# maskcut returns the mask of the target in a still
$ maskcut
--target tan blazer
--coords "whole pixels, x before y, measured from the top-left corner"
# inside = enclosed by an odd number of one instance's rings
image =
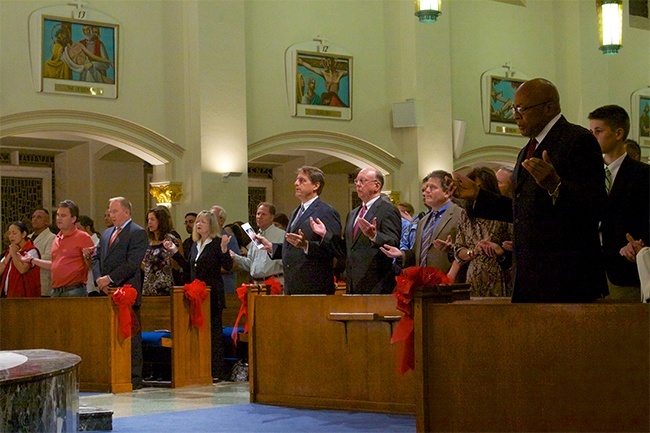
[[[447,209],[442,215],[432,235],[432,241],[435,239],[446,240],[448,236],[451,236],[452,242],[455,241],[456,234],[461,212],[461,208],[452,202]],[[413,249],[404,251],[402,267],[405,268],[411,266],[420,266],[421,244],[423,228],[426,226],[431,214],[429,213],[419,221],[417,228],[415,244]],[[447,253],[439,250],[434,247],[432,242],[427,254],[427,266],[432,266],[444,272],[448,272],[451,266],[451,262]]]

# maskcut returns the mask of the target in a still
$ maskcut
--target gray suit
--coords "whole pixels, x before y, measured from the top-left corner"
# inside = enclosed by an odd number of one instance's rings
[[[452,201],[442,215],[432,235],[432,241],[427,253],[427,266],[435,268],[444,272],[448,272],[451,266],[451,262],[448,253],[436,249],[433,245],[433,239],[446,240],[449,235],[454,242],[461,213],[461,208]],[[417,227],[415,244],[413,249],[404,251],[403,268],[410,266],[420,266],[420,260],[422,244],[422,233],[432,215],[431,213],[427,213],[419,222]]]

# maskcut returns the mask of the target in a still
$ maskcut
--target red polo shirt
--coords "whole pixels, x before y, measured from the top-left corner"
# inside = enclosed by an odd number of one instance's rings
[[[52,265],[51,269],[52,283],[52,288],[57,288],[79,284],[86,284],[88,277],[88,268],[85,263],[83,255],[83,249],[87,247],[93,247],[94,243],[89,235],[83,231],[76,228],[71,234],[64,236],[61,231],[57,234],[52,246]]]

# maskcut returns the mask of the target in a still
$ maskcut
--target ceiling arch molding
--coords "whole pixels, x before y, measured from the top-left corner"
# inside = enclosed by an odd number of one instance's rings
[[[506,165],[511,166],[515,164],[517,159],[518,154],[521,149],[520,147],[501,145],[503,146],[492,146],[476,149],[463,153],[460,158],[459,158],[454,161],[455,170],[471,167],[483,165],[490,163],[501,165]]]
[[[170,174],[172,178],[179,174],[175,172],[181,165],[184,149],[177,144],[163,136],[149,129],[135,123],[116,117],[103,114],[74,110],[43,110],[17,113],[0,117],[0,137],[21,136],[28,136],[32,134],[63,133],[104,142],[133,154],[153,165],[165,165],[165,172]]]
[[[403,162],[373,143],[353,136],[337,132],[314,130],[299,130],[279,134],[262,139],[249,145],[248,150],[249,161],[262,157],[268,154],[277,153],[288,150],[316,151],[330,155],[349,162],[360,167],[370,166],[376,168],[386,174],[394,173],[399,169]]]

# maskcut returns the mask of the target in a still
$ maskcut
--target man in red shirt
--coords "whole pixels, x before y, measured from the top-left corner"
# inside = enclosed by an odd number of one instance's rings
[[[25,258],[25,262],[31,263],[47,270],[51,270],[52,288],[51,297],[72,296],[86,296],[86,285],[90,263],[86,257],[90,257],[90,252],[94,247],[94,243],[89,235],[85,232],[76,228],[75,223],[79,216],[78,206],[72,200],[64,200],[59,205],[56,215],[56,222],[60,231],[56,236],[52,246],[52,260]],[[85,249],[89,254],[84,254]]]

